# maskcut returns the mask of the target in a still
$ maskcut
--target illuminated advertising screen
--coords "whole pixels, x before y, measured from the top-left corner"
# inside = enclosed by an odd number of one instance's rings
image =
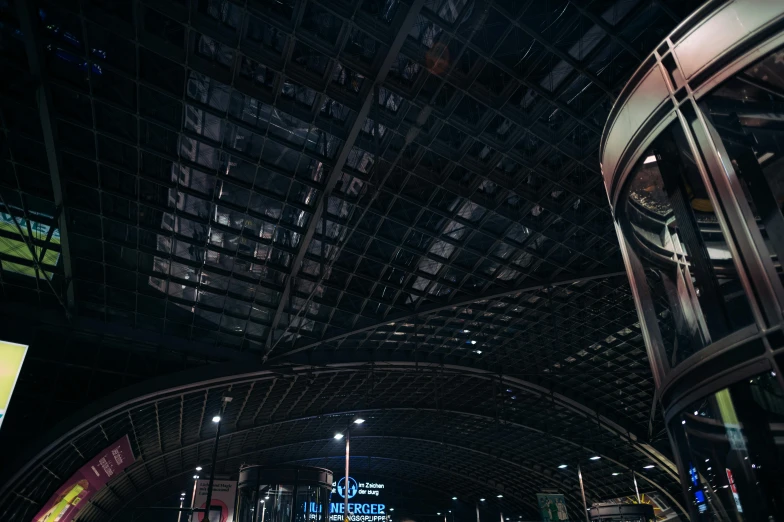
[[[95,493],[102,488],[119,473],[126,469],[135,460],[128,437],[124,436],[114,444],[108,447],[85,464],[58,488],[33,519],[33,522],[69,522],[75,519],[81,509]]]
[[[7,411],[15,385],[17,381],[27,350],[28,346],[4,341],[0,341],[0,427],[1,427]]]

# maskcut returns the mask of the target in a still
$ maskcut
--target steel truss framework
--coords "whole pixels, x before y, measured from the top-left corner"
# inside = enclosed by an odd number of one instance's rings
[[[533,492],[546,487],[565,490],[572,510],[581,510],[575,465],[581,461],[589,499],[595,500],[633,492],[632,470],[637,470],[646,490],[656,490],[676,501],[678,492],[672,464],[651,446],[633,439],[617,425],[574,401],[522,380],[461,367],[427,364],[378,362],[325,368],[297,367],[285,374],[268,371],[239,375],[236,366],[222,369],[229,377],[213,375],[205,381],[154,392],[148,383],[127,392],[136,399],[96,407],[97,416],[88,414],[69,426],[48,448],[18,472],[2,495],[4,512],[24,520],[38,503],[33,500],[57,485],[91,454],[128,433],[138,462],[92,499],[79,520],[123,520],[134,506],[165,484],[179,490],[196,467],[209,459],[215,426],[210,420],[225,395],[234,398],[223,415],[223,429],[218,449],[219,471],[229,473],[243,462],[276,463],[309,461],[329,465],[340,459],[343,447],[331,438],[353,415],[363,415],[367,424],[351,436],[357,464],[392,479],[411,477],[414,482],[431,485],[441,493],[433,496],[433,505],[441,505],[454,494],[468,503],[503,494],[502,511],[529,519],[537,517]],[[642,467],[652,462],[657,466],[649,471]],[[591,462],[585,455],[602,457]],[[568,461],[570,468],[557,468]]]
[[[536,384],[613,418],[620,432],[657,442],[662,430],[652,411],[653,386],[631,296],[624,277],[599,172],[598,138],[614,97],[640,59],[700,2],[633,0],[494,2],[488,0],[354,1],[289,0],[277,1],[174,0],[125,2],[18,0],[2,7],[0,60],[10,79],[0,90],[0,122],[3,138],[0,177],[0,289],[10,332],[20,324],[33,326],[33,350],[16,395],[32,411],[62,411],[137,381],[206,362],[261,359],[279,369],[305,363],[315,368],[359,361],[432,362],[474,368]],[[415,451],[432,441],[417,435],[361,442],[386,474],[400,473],[405,461],[382,460],[386,443],[412,457],[405,470],[430,480]],[[457,429],[484,398],[463,395],[451,424]],[[331,457],[314,449],[315,433],[291,452],[291,460]],[[449,448],[479,466],[480,454],[456,440]],[[15,432],[21,441],[42,425],[28,417]],[[621,492],[609,478],[591,494],[596,498]],[[38,503],[47,490],[44,486],[19,495]],[[392,422],[398,413],[387,411],[393,401],[382,408],[378,422]],[[625,467],[640,464],[633,448],[626,448]],[[430,391],[407,384],[412,399]],[[291,419],[298,403],[280,402]],[[18,320],[28,304],[36,317]],[[69,322],[44,319],[60,312]]]

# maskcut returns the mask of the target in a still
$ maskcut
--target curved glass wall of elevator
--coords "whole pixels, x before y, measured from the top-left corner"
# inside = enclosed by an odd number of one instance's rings
[[[784,389],[781,371],[784,361],[782,261],[784,251],[784,3],[747,0],[710,2],[681,24],[641,66],[619,96],[604,131],[601,150],[603,174],[652,369],[692,520],[784,520]]]

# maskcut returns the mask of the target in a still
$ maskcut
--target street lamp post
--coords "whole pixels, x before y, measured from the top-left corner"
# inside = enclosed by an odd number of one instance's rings
[[[351,424],[362,425],[365,421],[363,418],[355,417],[346,428],[344,433],[342,432],[338,432],[333,436],[337,440],[346,439],[345,446],[345,466],[344,489],[344,522],[350,522],[349,510],[348,506],[349,492],[349,473],[350,451],[350,434]]]
[[[208,484],[205,511],[205,517],[208,522],[211,520],[211,505],[215,472],[217,465],[217,452],[221,428],[221,417],[228,403],[232,401],[232,397],[222,397],[221,404],[220,413],[212,418],[212,422],[216,424],[216,433],[213,446],[212,459],[212,464]]]
[[[346,432],[345,457],[345,467],[344,490],[344,522],[350,522],[349,512],[348,508],[349,492],[349,471],[350,449],[350,427],[346,428]]]

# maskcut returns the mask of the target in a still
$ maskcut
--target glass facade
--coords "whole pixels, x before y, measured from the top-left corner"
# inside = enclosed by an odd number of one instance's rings
[[[740,282],[729,246],[680,123],[676,121],[659,135],[630,176],[626,201],[623,209],[626,221],[625,234],[632,248],[636,250],[644,270],[645,278],[658,321],[650,326],[659,329],[669,366],[674,367],[715,340],[753,322],[748,299]]]
[[[670,429],[688,472],[687,498],[702,520],[719,520],[780,520],[784,503],[784,491],[781,471],[784,461],[784,394],[774,371],[748,378],[692,403],[671,421]]]
[[[760,3],[738,0],[700,10],[656,49],[624,89],[610,116],[603,138],[603,174],[638,313],[691,521],[735,521],[784,520],[784,381],[780,370],[784,359],[784,295],[782,263],[784,246],[784,29],[784,7],[760,8]]]
[[[238,497],[235,520],[239,522],[323,522],[327,520],[329,509],[329,502],[332,486],[332,473],[326,469],[298,467],[266,468],[250,466],[241,470],[238,491]]]

